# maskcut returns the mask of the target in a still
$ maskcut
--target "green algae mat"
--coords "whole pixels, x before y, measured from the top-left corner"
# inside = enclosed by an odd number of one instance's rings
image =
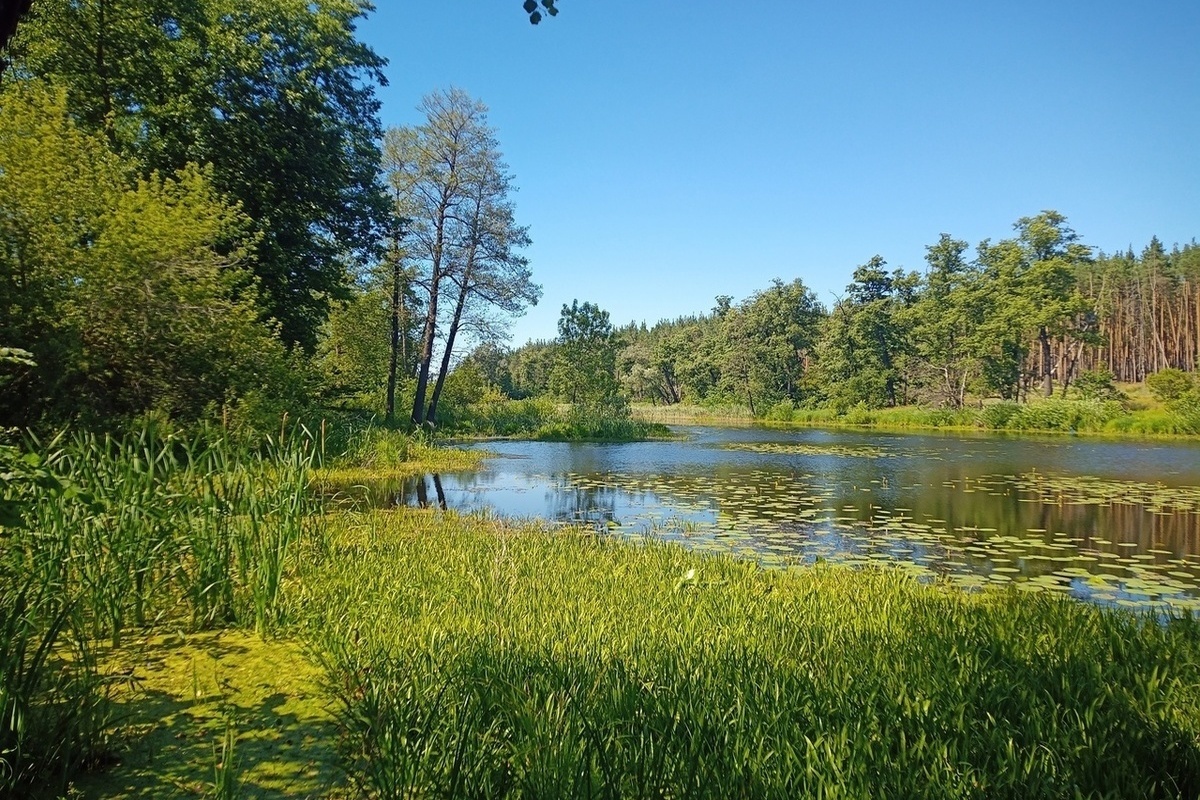
[[[321,798],[341,795],[341,775],[335,750],[336,730],[320,691],[321,669],[311,662],[298,643],[286,640],[266,641],[254,633],[230,630],[209,633],[152,636],[100,655],[108,673],[120,677],[115,696],[121,738],[115,744],[113,760],[105,769],[80,776],[73,785],[76,797],[121,800],[219,796],[218,787],[223,777],[236,784],[232,796],[263,798]]]

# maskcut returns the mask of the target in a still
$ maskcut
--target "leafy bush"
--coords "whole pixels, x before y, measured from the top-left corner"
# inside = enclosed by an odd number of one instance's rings
[[[795,407],[792,401],[784,399],[769,408],[763,418],[768,421],[781,422],[788,422],[792,420],[795,411]]]
[[[1154,398],[1163,403],[1170,403],[1181,399],[1195,388],[1195,380],[1191,374],[1175,368],[1167,368],[1146,377],[1147,386]]]
[[[1113,374],[1110,370],[1102,368],[1094,371],[1084,372],[1077,377],[1073,385],[1075,392],[1082,398],[1086,400],[1109,400],[1125,403],[1129,398],[1115,387]]]
[[[851,425],[855,425],[868,426],[874,423],[876,419],[876,415],[871,412],[866,403],[860,401],[846,411],[841,420],[846,424]]]

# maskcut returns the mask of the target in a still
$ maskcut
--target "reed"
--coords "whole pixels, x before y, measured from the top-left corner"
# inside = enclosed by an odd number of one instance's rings
[[[23,587],[18,594],[6,595],[0,620],[0,700],[6,713],[0,727],[0,794],[16,793],[59,767],[74,765],[103,745],[105,725],[94,722],[103,715],[105,682],[90,655],[91,643],[104,638],[116,648],[130,628],[142,629],[159,621],[196,628],[230,624],[252,625],[264,634],[279,628],[291,551],[308,530],[318,504],[307,488],[316,448],[306,430],[284,431],[251,450],[209,430],[185,434],[149,421],[124,437],[78,433],[44,443],[29,441],[48,477],[3,487],[6,498],[20,496],[22,513],[16,524],[0,529],[0,569],[5,586]]]

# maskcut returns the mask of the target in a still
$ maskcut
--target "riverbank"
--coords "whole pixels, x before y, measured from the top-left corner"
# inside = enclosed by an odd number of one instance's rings
[[[765,416],[757,417],[739,407],[667,406],[633,405],[633,415],[639,419],[670,424],[719,425],[766,425],[783,428],[866,429],[884,431],[938,431],[1089,435],[1124,438],[1167,439],[1200,439],[1200,409],[1173,409],[1160,406],[1129,409],[1117,402],[1051,398],[1027,403],[994,403],[977,408],[946,409],[911,406],[876,409],[857,407],[849,409],[802,409],[784,405],[773,407]]]
[[[159,441],[148,434],[120,448],[80,439],[52,466],[76,491],[33,487],[27,528],[5,529],[6,592],[23,585],[15,604],[6,593],[3,656],[26,696],[6,695],[5,717],[24,727],[0,729],[25,783],[6,782],[1,793],[20,797],[31,785],[98,799],[200,794],[216,797],[355,796],[788,796],[842,795],[1057,796],[1074,791],[1121,796],[1186,796],[1200,788],[1200,623],[1191,618],[1166,621],[1018,591],[963,592],[943,582],[923,584],[896,568],[822,565],[765,570],[751,562],[656,542],[436,510],[364,510],[322,503],[302,491],[320,481],[303,440],[245,453],[216,442]],[[404,445],[406,470],[433,471],[465,456],[417,441]],[[356,451],[354,458],[384,457],[399,441],[385,435]]]

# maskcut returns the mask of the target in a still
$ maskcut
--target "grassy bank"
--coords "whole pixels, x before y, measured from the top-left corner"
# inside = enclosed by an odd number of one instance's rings
[[[676,547],[620,543],[574,533],[552,533],[473,518],[402,512],[338,518],[325,559],[311,564],[304,577],[303,622],[327,664],[351,776],[362,789],[377,796],[692,797],[916,796],[931,797],[1193,796],[1200,788],[1200,628],[1191,620],[1160,625],[1050,597],[963,593],[916,583],[891,570],[853,572],[835,567],[767,572],[731,559],[696,556]]]
[[[887,430],[952,430],[1027,433],[1063,433],[1145,437],[1188,437],[1200,435],[1200,408],[1153,406],[1137,403],[1131,407],[1116,401],[1049,398],[1023,403],[1000,402],[972,408],[952,409],[911,406],[875,409],[860,406],[847,409],[821,408],[817,409],[795,408],[785,403],[773,407],[762,417],[752,417],[747,411],[740,415],[732,408],[710,410],[700,406],[634,407],[637,418],[680,424],[743,424],[758,422],[782,426],[838,428],[863,428]]]
[[[1194,796],[1200,789],[1200,623],[1189,619],[1164,624],[1052,597],[989,593],[976,595],[918,583],[895,570],[854,571],[829,567],[766,571],[731,558],[446,512],[330,510],[308,491],[320,481],[311,438],[276,440],[251,450],[149,430],[122,441],[80,436],[49,449],[43,475],[5,492],[21,501],[21,523],[4,528],[0,618],[0,795],[21,796],[38,786],[55,796],[72,784],[83,797],[271,796],[332,792],[379,797],[943,796],[947,797]],[[383,467],[404,447],[404,463],[424,471],[463,456],[373,432],[343,456],[342,469],[377,458]]]
[[[368,422],[357,427],[345,434],[345,444],[339,454],[325,459],[311,474],[311,485],[320,495],[327,496],[359,486],[369,487],[394,484],[404,478],[431,473],[462,471],[475,469],[487,455],[485,451],[438,446],[429,436],[415,435],[400,429],[381,427]]]
[[[499,399],[471,404],[460,409],[450,409],[442,423],[442,430],[453,434],[482,437],[502,437],[523,438],[544,441],[578,441],[627,442],[671,437],[670,431],[660,422],[631,415],[624,405],[604,406],[558,403],[542,398],[518,400]]]

